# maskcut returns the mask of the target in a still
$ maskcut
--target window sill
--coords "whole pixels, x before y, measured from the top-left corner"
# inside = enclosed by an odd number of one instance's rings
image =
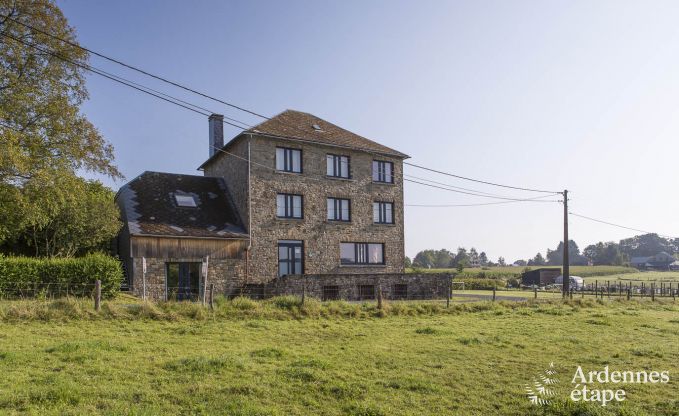
[[[305,219],[303,218],[294,218],[280,217],[276,217],[276,220],[282,222],[301,222]]]
[[[389,227],[394,227],[398,224],[392,223],[372,223],[373,226],[384,227],[384,226]]]
[[[372,184],[377,185],[394,186],[396,186],[396,183],[392,182],[384,182],[374,181],[373,179]]]
[[[352,182],[356,181],[352,178],[350,176],[349,178],[341,177],[326,175],[326,179],[330,180],[343,181]]]
[[[348,225],[352,224],[352,222],[351,220],[347,221],[337,220],[326,220],[325,223],[331,225]]]
[[[340,264],[339,268],[382,268],[386,267],[386,264]]]
[[[275,173],[279,174],[288,175],[292,175],[301,176],[303,175],[303,171],[301,172],[291,172],[287,171],[275,170]]]

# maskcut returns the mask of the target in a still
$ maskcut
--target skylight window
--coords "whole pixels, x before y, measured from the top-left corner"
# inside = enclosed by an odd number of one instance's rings
[[[319,132],[323,132],[322,131],[321,127],[317,124],[313,124],[312,126],[314,129],[315,130]]]
[[[183,207],[197,207],[197,205],[196,201],[194,197],[189,195],[175,195],[175,199],[178,206]]]

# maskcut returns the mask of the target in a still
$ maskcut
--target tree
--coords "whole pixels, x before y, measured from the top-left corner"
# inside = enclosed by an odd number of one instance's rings
[[[530,265],[540,266],[544,266],[546,264],[546,260],[545,259],[542,255],[541,253],[537,253],[535,257],[530,261],[529,260]]]
[[[412,262],[410,258],[406,256],[404,260],[404,264],[405,268],[411,268],[412,266]]]
[[[464,267],[470,263],[469,258],[467,251],[464,247],[459,247],[457,251],[457,253],[454,257],[452,261],[451,266],[456,266],[462,263]]]
[[[35,202],[23,207],[11,204],[21,201],[26,183],[36,178],[47,178],[53,175],[64,177],[79,171],[88,171],[116,178],[122,177],[113,163],[113,149],[80,111],[79,106],[89,97],[85,86],[84,69],[73,64],[86,64],[88,57],[84,50],[67,44],[22,25],[27,24],[76,44],[75,34],[56,4],[52,0],[0,1],[0,48],[0,147],[2,151],[0,162],[0,242],[19,238],[22,233],[22,216],[40,217],[41,213],[24,211],[40,207],[39,194],[34,194],[28,199]]]
[[[487,255],[485,252],[481,252],[479,255],[479,261],[481,266],[484,267],[488,266],[488,262],[489,262]]]
[[[562,265],[563,261],[563,242],[559,242],[556,250],[547,249],[547,263],[550,265]],[[572,240],[569,240],[569,257],[571,264],[578,263],[582,261],[577,261],[580,255],[580,250],[576,242]]]
[[[654,233],[648,234],[640,235],[620,241],[620,251],[630,257],[641,256],[651,256],[663,251],[672,254],[678,251],[679,247],[676,246],[676,239],[675,241],[661,237]]]
[[[498,266],[502,267],[506,266],[506,263],[504,257],[499,257],[498,260]]]
[[[83,75],[84,69],[13,39],[4,36],[0,45],[0,121],[6,127],[0,128],[0,143],[3,149],[3,156],[0,160],[0,182],[24,180],[45,169],[89,170],[116,177],[121,175],[113,164],[113,149],[78,109],[88,96]],[[76,44],[75,33],[60,10],[52,0],[10,1],[3,0],[0,4],[0,14],[9,17],[0,17],[0,34],[24,41],[45,50],[53,51],[65,59],[83,65],[87,63],[88,55],[84,50],[64,43],[19,24],[24,23]]]
[[[38,175],[28,180],[23,187],[19,203],[25,213],[22,223],[22,231],[18,239],[18,244],[33,249],[36,256],[70,256],[107,248],[106,245],[115,237],[121,226],[118,209],[113,202],[114,192],[97,181],[88,181],[70,174],[54,174],[49,177]]]
[[[525,260],[521,259],[517,260],[513,263],[513,264],[517,266],[526,266],[527,264],[527,262]]]
[[[426,250],[418,252],[413,261],[413,267],[429,268],[434,267],[435,261],[435,250]]]
[[[476,267],[480,266],[480,262],[479,255],[477,251],[474,247],[472,247],[469,252],[468,256],[469,260],[469,263],[471,267]]]

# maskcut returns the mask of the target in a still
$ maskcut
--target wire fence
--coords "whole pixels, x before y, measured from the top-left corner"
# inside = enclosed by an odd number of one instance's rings
[[[93,297],[95,293],[96,283],[54,282],[49,283],[39,282],[12,282],[10,283],[0,283],[0,299],[17,299],[40,298],[56,298],[73,296],[74,297]]]

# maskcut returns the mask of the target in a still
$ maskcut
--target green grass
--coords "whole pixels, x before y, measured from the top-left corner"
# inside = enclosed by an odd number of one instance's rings
[[[643,272],[620,274],[614,274],[609,276],[584,278],[587,283],[593,283],[596,279],[600,282],[611,281],[659,281],[672,282],[679,283],[679,271],[654,272],[648,271],[650,272]]]
[[[560,268],[560,266],[538,266],[522,267],[509,266],[505,267],[475,268],[465,268],[463,272],[458,277],[476,278],[480,277],[495,278],[518,278],[527,269],[533,269],[545,267],[556,267]],[[639,272],[637,269],[623,266],[570,266],[570,274],[577,275],[582,277],[599,276],[614,275]],[[411,268],[406,271],[410,273],[418,272],[429,273],[457,273],[457,269],[415,269]]]
[[[383,318],[372,304],[313,303],[307,311],[294,299],[259,302],[243,299],[232,302],[221,300],[215,313],[197,312],[196,305],[162,304],[145,306],[127,298],[104,304],[108,312],[94,313],[87,302],[68,300],[52,306],[51,314],[36,316],[31,310],[47,310],[28,302],[0,303],[0,372],[0,414],[149,414],[308,415],[446,415],[537,414],[582,415],[617,414],[634,415],[679,414],[676,377],[679,372],[679,304],[667,302],[595,302],[590,300],[561,303],[486,303],[458,305],[445,309],[419,304],[389,302]],[[669,370],[672,378],[671,384],[626,386],[628,400],[621,405],[577,407],[560,398],[543,410],[529,405],[522,386],[553,361],[563,383],[567,386],[577,364],[586,369]],[[23,316],[6,314],[12,308]],[[565,388],[559,397],[567,397]]]

